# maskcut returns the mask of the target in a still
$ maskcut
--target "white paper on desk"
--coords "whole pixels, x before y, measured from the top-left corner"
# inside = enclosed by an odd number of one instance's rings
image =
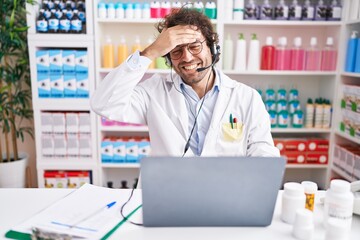
[[[15,231],[31,233],[31,227],[37,227],[44,230],[74,235],[92,239],[99,239],[105,235],[122,220],[120,213],[120,209],[124,202],[128,200],[130,191],[125,194],[117,189],[112,189],[96,186],[89,184],[85,184],[80,188],[47,208],[28,220],[12,229]],[[52,223],[55,222],[67,225],[72,225],[95,211],[114,201],[117,203],[112,207],[104,210],[89,219],[78,224],[76,228],[72,228]],[[135,191],[132,199],[124,209],[124,215],[127,215],[141,204],[141,196]]]

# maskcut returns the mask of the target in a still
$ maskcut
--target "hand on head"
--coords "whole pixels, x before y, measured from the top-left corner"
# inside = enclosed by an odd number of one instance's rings
[[[178,25],[173,27],[167,28],[163,30],[155,41],[143,51],[142,51],[141,55],[145,56],[152,60],[154,60],[158,57],[166,55],[168,53],[178,45],[186,44],[194,42],[197,40],[201,39],[202,34],[195,26],[183,25]]]

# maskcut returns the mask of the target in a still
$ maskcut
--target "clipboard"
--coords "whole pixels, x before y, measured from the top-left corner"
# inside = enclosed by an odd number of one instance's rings
[[[5,234],[6,237],[12,239],[27,239],[31,240],[32,229],[37,228],[43,231],[52,232],[58,234],[67,234],[71,236],[79,236],[87,238],[107,239],[126,222],[126,220],[136,213],[141,207],[141,193],[135,191],[133,200],[129,202],[124,212],[126,217],[124,220],[120,214],[120,207],[125,203],[129,196],[130,192],[125,194],[117,189],[111,189],[97,186],[90,184],[85,184],[80,188],[61,199],[23,222],[14,227]],[[98,215],[83,222],[79,226],[81,227],[72,228],[54,225],[53,222],[63,222],[70,225],[87,215],[90,212],[110,201],[116,201],[116,205],[111,209],[99,213]],[[95,231],[85,231],[81,228],[90,228]]]

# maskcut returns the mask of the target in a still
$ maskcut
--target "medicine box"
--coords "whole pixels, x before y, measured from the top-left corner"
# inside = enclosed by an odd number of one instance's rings
[[[64,82],[64,97],[67,98],[75,98],[77,95],[77,83],[75,74],[68,74],[63,76]]]
[[[79,50],[75,52],[75,70],[77,74],[80,73],[88,73],[88,66],[89,68],[88,61],[88,56],[87,51]]]
[[[352,181],[355,181],[360,180],[360,153],[356,153],[355,157],[354,166],[353,170]]]
[[[111,139],[109,138],[104,138],[101,143],[101,161],[104,163],[111,163],[113,160],[113,143]]]
[[[38,94],[39,98],[49,98],[51,95],[51,91],[50,76],[47,74],[37,74],[37,80]]]
[[[137,163],[138,161],[138,144],[136,140],[137,139],[130,138],[126,143],[126,162],[129,163]]]
[[[306,163],[311,164],[327,164],[328,162],[328,153],[326,152],[308,152],[306,155]]]
[[[49,54],[50,70],[50,75],[55,74],[62,75],[63,73],[63,69],[62,54],[62,50],[48,50]]]
[[[88,74],[76,74],[76,97],[81,98],[88,98],[89,96],[89,83]]]
[[[76,158],[76,160],[79,156],[80,147],[79,144],[79,138],[77,134],[73,135],[74,134],[67,134],[67,143],[66,145],[67,149],[66,154],[68,158]]]
[[[66,133],[71,134],[75,134],[79,133],[79,113],[73,112],[67,112],[65,113],[66,125]]]
[[[50,158],[54,157],[54,142],[53,138],[51,134],[42,134],[41,137],[41,152],[43,157],[46,158]]]
[[[292,151],[288,151],[290,152],[285,152],[281,155],[284,156],[286,158],[287,162],[287,164],[305,164],[306,162],[306,154],[304,152]]]
[[[79,122],[79,132],[81,133],[90,134],[91,132],[91,125],[90,121],[91,121],[90,117],[90,113],[88,112],[80,112],[79,114],[78,112]]]
[[[50,70],[49,53],[47,50],[37,50],[36,53],[36,59],[37,73],[40,74],[49,74]]]
[[[66,172],[67,176],[67,187],[70,188],[78,188],[85,184],[86,183],[90,183],[90,175],[88,171],[68,171]]]
[[[47,188],[66,188],[67,186],[67,180],[66,173],[61,171],[45,171],[44,174],[44,183],[45,181],[44,187]]]
[[[67,155],[67,141],[64,134],[55,134],[54,137],[54,154],[56,158],[65,158]]]
[[[148,156],[149,156],[150,152],[150,141],[147,139],[141,139],[138,143],[138,159],[140,160],[145,157]]]
[[[50,74],[50,79],[51,93],[51,97],[56,98],[63,98],[64,96],[64,84],[63,75],[55,74],[51,75]]]
[[[53,114],[52,112],[53,126],[53,132],[59,134],[65,134],[66,130],[66,124],[65,113],[61,112],[54,112]]]
[[[69,75],[67,74],[75,75],[75,50],[63,50],[62,52],[63,70],[64,75]]]
[[[41,125],[41,132],[44,133],[53,133],[53,124],[52,113],[50,112],[42,112],[40,113]]]
[[[122,140],[121,138],[113,141],[113,162],[116,163],[124,163],[126,159],[126,143],[123,138]]]
[[[79,134],[79,157],[82,158],[91,158],[92,156],[91,138],[91,135],[89,134]]]
[[[305,152],[307,149],[307,140],[305,139],[288,139],[283,142],[285,143],[284,145],[285,147],[284,146],[285,151],[296,151]]]
[[[309,139],[307,143],[307,147],[308,151],[321,152],[328,152],[329,150],[329,140],[325,139]]]

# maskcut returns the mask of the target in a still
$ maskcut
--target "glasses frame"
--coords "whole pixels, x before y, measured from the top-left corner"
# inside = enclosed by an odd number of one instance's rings
[[[183,55],[184,51],[184,47],[186,47],[187,51],[188,51],[193,55],[197,55],[201,53],[203,49],[203,43],[207,40],[205,39],[202,41],[194,41],[196,42],[186,44],[178,48],[180,49],[176,50],[177,51],[181,50],[181,54],[177,57],[173,58],[171,53],[175,50],[173,48],[173,50],[169,52],[169,56],[171,60],[179,60]],[[196,43],[200,43],[201,48],[198,53],[193,53],[190,49],[190,45]]]

